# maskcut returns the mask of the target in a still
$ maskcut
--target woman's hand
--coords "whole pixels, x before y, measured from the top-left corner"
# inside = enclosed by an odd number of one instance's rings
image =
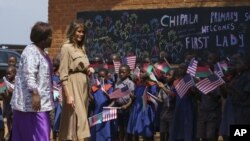
[[[75,105],[73,96],[67,96],[66,99],[66,103],[72,107],[73,108],[75,108]]]
[[[41,109],[41,100],[40,96],[38,92],[39,91],[35,89],[35,90],[32,91],[32,106],[33,110],[37,112],[38,111]]]
[[[90,66],[87,70],[87,75],[90,75],[94,73],[96,71],[91,67]]]

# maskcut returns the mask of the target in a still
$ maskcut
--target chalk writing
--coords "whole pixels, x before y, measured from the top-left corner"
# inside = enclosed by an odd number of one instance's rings
[[[211,12],[210,23],[216,23],[230,21],[237,22],[238,20],[238,12],[234,12],[236,11],[232,12]]]
[[[87,11],[77,13],[77,18],[83,19],[87,28],[86,37],[86,50],[90,58],[91,59],[97,55],[103,58],[110,58],[110,54],[115,53],[119,54],[120,56],[135,55],[139,58],[152,57],[155,61],[161,52],[166,52],[172,60],[172,63],[180,63],[184,58],[184,53],[191,51],[199,52],[214,51],[219,52],[221,56],[225,57],[239,51],[250,53],[250,40],[247,39],[250,35],[250,11],[250,6],[242,6],[240,7],[212,7],[190,8],[151,9],[135,10],[102,11],[85,12]]]
[[[197,23],[198,23],[198,14],[193,14],[195,15],[189,14],[182,14],[173,16],[166,15],[162,16],[161,21],[161,25],[165,27],[172,27],[186,25],[191,25]]]

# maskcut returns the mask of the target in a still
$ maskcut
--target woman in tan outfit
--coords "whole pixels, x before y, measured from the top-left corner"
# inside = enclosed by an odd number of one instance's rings
[[[90,136],[89,126],[87,116],[87,107],[88,87],[89,89],[87,75],[93,72],[93,68],[89,68],[89,61],[87,56],[83,45],[85,34],[85,29],[84,25],[81,21],[77,20],[71,23],[67,32],[67,41],[62,45],[61,52],[60,65],[59,69],[60,79],[62,81],[64,98],[63,96],[63,105],[61,119],[59,137],[60,140],[65,140],[82,141],[86,138]]]

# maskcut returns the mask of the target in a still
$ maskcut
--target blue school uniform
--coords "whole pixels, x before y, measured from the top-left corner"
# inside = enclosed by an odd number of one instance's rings
[[[217,139],[218,137],[219,129],[221,118],[221,108],[222,110],[221,103],[221,97],[220,88],[216,88],[216,89],[206,95],[202,93],[200,93],[201,97],[201,99],[198,105],[197,124],[197,138]]]
[[[235,123],[234,114],[232,99],[232,96],[228,95],[225,101],[224,106],[223,112],[222,115],[222,120],[220,126],[220,135],[229,137],[230,129],[230,125]]]
[[[114,129],[116,126],[116,128],[123,127],[126,129],[127,127],[128,121],[130,110],[130,108],[125,109],[127,110],[119,110],[118,113],[118,117],[116,121],[114,122],[118,122],[113,124],[117,124],[119,125],[114,125]],[[135,88],[135,85],[133,81],[132,81],[128,78],[126,78],[126,79],[122,81],[118,81],[115,86],[115,88],[120,88],[120,89],[125,87],[127,86],[130,92],[133,93]],[[128,103],[131,98],[130,99],[130,95],[125,95],[127,96],[124,96],[115,100],[115,106],[119,107]]]
[[[161,92],[160,93],[160,94],[163,99],[162,105],[162,109],[160,113],[160,132],[162,132],[169,133],[169,129],[172,124],[173,119],[174,115],[175,104],[176,100],[175,101],[175,96],[171,95],[167,95]],[[169,88],[172,89],[173,89],[173,87]],[[161,91],[163,91],[162,89]]]
[[[232,82],[233,82],[231,88],[229,88],[228,95],[225,105],[223,113],[223,115],[221,127],[221,134],[224,136],[229,136],[229,128],[231,124],[239,124],[246,125],[250,124],[250,97],[249,92],[250,94],[250,71],[246,71],[237,75]]]
[[[54,110],[55,113],[53,127],[53,131],[58,132],[59,130],[60,122],[62,107],[61,100],[60,102],[59,98],[55,99],[54,98],[55,112]],[[55,87],[59,89],[62,89],[59,87],[61,87],[59,83],[60,83],[60,80],[58,75],[53,75],[53,77],[52,78],[54,87]]]
[[[106,121],[108,122],[105,122],[95,125],[90,128],[91,135],[90,140],[93,141],[102,141],[100,140],[110,141],[112,140],[111,131],[110,121]],[[93,86],[92,89],[92,94],[94,98],[94,108],[92,114],[95,115],[100,113],[103,111],[103,107],[108,106],[110,102],[108,98],[100,88],[100,86]],[[104,87],[107,92],[110,93],[113,91],[112,85],[110,84],[105,84]]]
[[[196,109],[195,102],[192,96],[189,92],[189,90],[181,99],[180,97],[176,92],[175,88],[174,91],[176,94],[176,100],[175,111],[173,119],[173,122],[170,128],[170,132],[169,141],[181,140],[188,141],[194,141],[196,138]]]
[[[137,85],[134,92],[135,94],[135,100],[132,107],[130,114],[128,123],[127,132],[134,135],[138,135],[146,137],[151,137],[154,135],[155,131],[155,107],[152,103],[148,101],[146,106],[144,108],[143,105],[143,94],[146,87],[145,85]],[[154,95],[156,95],[157,90],[157,86],[156,85],[152,85],[148,87],[147,86],[147,91]]]
[[[2,107],[0,105],[0,129],[3,129],[4,128],[3,115],[2,111]]]

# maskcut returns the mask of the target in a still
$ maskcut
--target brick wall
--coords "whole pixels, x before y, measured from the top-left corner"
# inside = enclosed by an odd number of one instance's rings
[[[76,18],[76,12],[87,11],[112,10],[138,9],[162,8],[195,7],[200,7],[233,6],[245,6],[250,5],[250,0],[49,0],[49,4],[48,19],[53,28],[53,39],[52,46],[49,50],[50,57],[54,57],[58,54],[60,47],[63,42],[65,38],[66,27],[72,20]]]

